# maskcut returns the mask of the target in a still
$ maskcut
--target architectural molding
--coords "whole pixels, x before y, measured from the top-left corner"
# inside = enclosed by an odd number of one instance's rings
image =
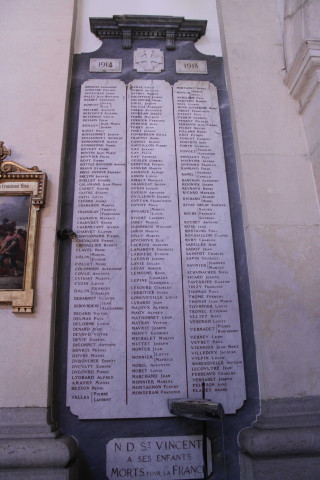
[[[290,67],[284,80],[285,83],[289,89],[290,93],[295,99],[299,101],[299,114],[303,111],[305,107],[311,100],[320,82],[320,40],[314,39],[305,39],[302,43],[297,53],[295,58]]]
[[[182,40],[197,41],[205,34],[207,22],[206,20],[185,20],[184,17],[141,15],[115,15],[111,18],[90,18],[90,22],[91,32],[95,34],[100,40],[111,38],[123,38],[123,48],[128,49],[132,47],[132,41],[136,39],[166,39],[166,49],[171,50],[175,49],[175,41]]]
[[[61,435],[52,424],[47,422],[48,412],[46,408],[0,408],[0,480],[14,479],[35,480],[41,479],[56,480],[73,480],[75,471],[74,464],[78,446],[73,438]]]
[[[261,412],[256,421],[252,426],[256,429],[274,429],[295,427],[299,428],[304,427],[311,427],[316,426],[320,427],[320,399],[317,397],[304,397],[302,402],[300,396],[296,398],[290,398],[266,400],[261,400]]]
[[[239,445],[242,450],[240,456],[241,470],[245,478],[249,478],[253,480],[261,480],[266,478],[270,480],[283,479],[297,480],[302,478],[315,479],[320,478],[320,397],[302,397],[300,398],[291,398],[275,399],[262,401],[261,413],[251,427],[241,431],[239,435]],[[305,477],[301,477],[301,472],[305,473]]]

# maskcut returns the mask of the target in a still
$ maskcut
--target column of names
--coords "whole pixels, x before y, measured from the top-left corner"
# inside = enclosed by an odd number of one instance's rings
[[[128,316],[128,370],[129,400],[134,404],[145,399],[144,408],[153,415],[156,408],[160,414],[167,415],[167,398],[186,395],[185,347],[181,271],[175,152],[171,91],[170,85],[163,81],[135,81],[128,85],[128,188],[127,201],[128,205],[127,294]]]
[[[114,417],[125,403],[126,389],[125,365],[125,182],[126,138],[125,120],[126,112],[126,88],[123,82],[111,80],[89,80],[83,84],[81,92],[79,132],[78,137],[73,230],[78,233],[72,249],[69,325],[68,394],[67,402],[73,412],[83,418],[102,418],[107,405],[113,404]]]
[[[187,357],[189,389],[191,395],[201,397],[203,381],[206,387],[206,396],[222,403],[226,412],[231,413],[241,406],[245,395],[241,337],[229,205],[217,92],[214,86],[208,82],[194,81],[178,81],[174,87],[174,97],[181,227],[185,311],[187,338]]]

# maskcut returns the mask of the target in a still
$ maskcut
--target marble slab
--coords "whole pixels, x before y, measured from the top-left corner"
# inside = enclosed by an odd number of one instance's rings
[[[92,72],[113,72],[118,73],[122,72],[122,59],[110,58],[91,58],[90,61],[90,66],[89,71]]]
[[[125,418],[170,416],[167,401],[174,398],[201,398],[203,381],[207,399],[222,403],[226,413],[234,413],[244,402],[245,392],[240,325],[228,198],[217,94],[215,87],[208,82],[178,81],[173,88],[164,80],[135,80],[127,86],[120,80],[89,80],[83,84],[81,93],[76,174],[73,229],[78,235],[72,246],[69,319],[67,400],[72,412],[82,418]]]
[[[126,319],[125,261],[126,255],[125,221],[126,217],[125,195],[126,185],[126,85],[118,80],[88,80],[82,86],[80,108],[73,224],[73,229],[77,234],[77,239],[72,243],[69,313],[67,400],[72,412],[82,418],[105,418],[109,416],[112,409],[117,416],[125,404],[126,392],[126,343],[125,339]]]
[[[178,201],[176,175],[175,142],[172,109],[172,95],[171,86],[165,81],[155,81],[135,80],[128,85],[127,202],[127,319],[128,401],[138,414],[142,404],[145,416],[168,416],[167,399],[185,396],[187,387],[186,358],[184,330],[180,246]]]
[[[106,451],[107,467],[106,465],[107,477],[109,480],[122,478],[148,478],[174,480],[187,480],[204,479],[203,465],[202,436],[198,435],[194,436],[186,436],[122,438],[116,438],[108,442]],[[207,438],[207,444],[208,474],[210,475],[212,469],[211,450],[211,443]]]
[[[201,74],[208,74],[207,61],[203,60],[176,60],[176,73]]]
[[[222,404],[225,412],[232,413],[242,406],[245,397],[245,389],[240,322],[229,204],[217,91],[211,83],[198,81],[180,81],[175,84],[173,89],[179,195],[181,234],[181,244],[186,332],[187,363],[189,395],[201,398],[201,384],[205,381],[206,397]]]

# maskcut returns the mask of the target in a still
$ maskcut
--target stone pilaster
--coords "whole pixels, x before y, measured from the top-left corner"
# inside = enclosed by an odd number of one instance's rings
[[[242,450],[240,454],[241,471],[243,480],[300,480],[304,479],[313,480],[319,480],[320,476],[320,397],[302,397],[300,398],[289,398],[266,400],[262,401],[261,408],[261,413],[250,428],[242,430],[239,435],[239,444]]]
[[[0,408],[0,480],[46,480],[75,480],[75,459],[77,451],[76,441],[70,437],[62,436],[48,420],[48,410],[44,408]]]

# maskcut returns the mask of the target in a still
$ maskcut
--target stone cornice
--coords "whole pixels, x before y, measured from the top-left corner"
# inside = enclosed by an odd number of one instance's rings
[[[300,105],[299,112],[301,113],[305,107],[310,101],[319,85],[320,81],[320,40],[314,39],[305,39],[302,43],[298,51],[294,60],[290,66],[284,81],[293,97],[298,100]]]
[[[243,451],[254,457],[271,457],[305,455],[320,455],[320,397],[299,397],[297,398],[289,398],[262,400],[261,405],[261,413],[251,427],[241,431],[239,435],[239,445]]]
[[[95,34],[100,40],[111,38],[123,38],[123,48],[131,48],[132,40],[137,39],[166,39],[166,48],[170,50],[174,49],[174,42],[177,40],[187,40],[195,42],[205,34],[207,22],[206,20],[185,20],[184,17],[162,16],[126,15],[115,15],[111,18],[90,18],[90,22],[91,32]]]
[[[252,427],[258,429],[264,429],[300,427],[320,427],[320,397],[297,397],[295,398],[286,398],[267,400],[261,400],[261,412],[257,419],[257,421],[252,424]]]
[[[258,430],[253,428],[249,428],[241,431],[239,435],[239,445],[243,451],[254,457],[266,457],[293,456],[314,455],[319,456],[320,446],[320,427],[306,427],[304,428],[292,428],[265,430]]]

